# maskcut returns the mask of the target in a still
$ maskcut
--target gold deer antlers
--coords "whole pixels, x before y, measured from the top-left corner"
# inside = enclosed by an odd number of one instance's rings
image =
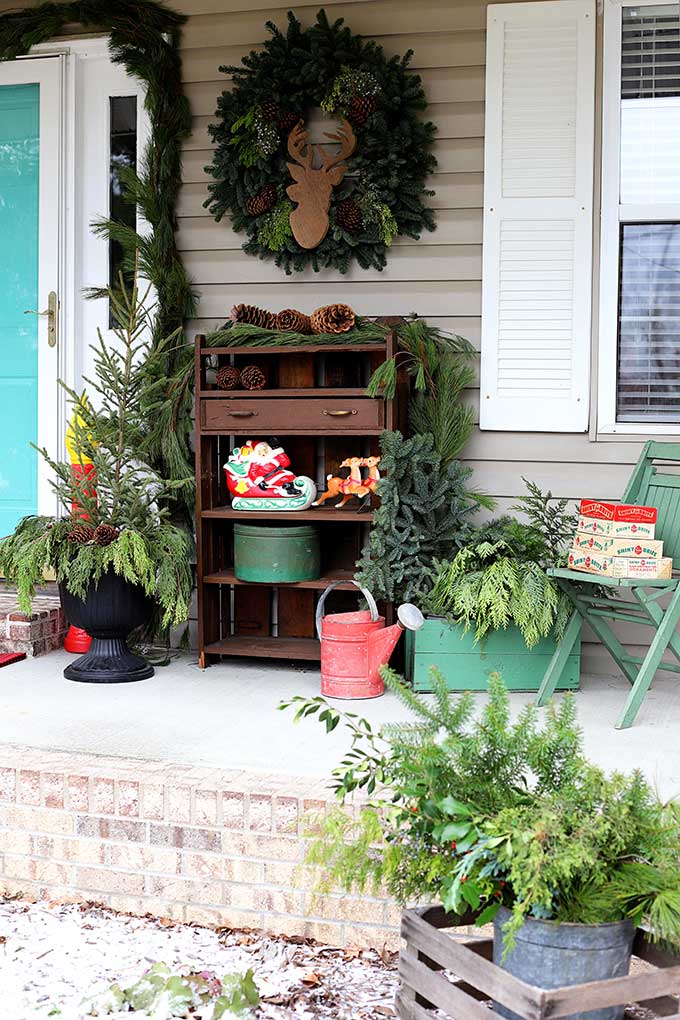
[[[325,133],[325,137],[340,143],[340,152],[331,155],[308,142],[309,135],[302,118],[291,131],[288,138],[288,152],[295,162],[286,164],[295,183],[287,187],[287,194],[297,205],[290,216],[291,229],[296,240],[304,249],[312,249],[318,246],[324,238],[329,228],[328,213],[332,188],[341,182],[347,169],[343,162],[356,149],[356,139],[350,123],[344,118],[337,133]],[[319,153],[323,165],[319,168],[313,168],[314,151]]]

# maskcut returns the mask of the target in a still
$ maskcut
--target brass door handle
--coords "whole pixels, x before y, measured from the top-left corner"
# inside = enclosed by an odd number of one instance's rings
[[[355,415],[358,413],[356,409],[348,410],[324,410],[322,414],[329,416],[333,416],[342,417],[351,415]]]
[[[243,417],[241,418],[256,416],[258,412],[251,410],[231,410],[227,411],[228,415],[236,417]]]
[[[47,329],[48,335],[48,345],[54,348],[57,344],[57,332],[59,303],[57,295],[55,291],[50,291],[48,295],[48,305],[47,309],[41,312],[36,310],[25,310],[23,314],[34,314],[41,317],[46,316],[48,319]]]

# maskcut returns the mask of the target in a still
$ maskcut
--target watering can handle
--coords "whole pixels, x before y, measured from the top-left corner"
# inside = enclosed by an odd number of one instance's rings
[[[316,610],[316,630],[320,641],[321,639],[321,625],[323,617],[323,607],[328,594],[338,586],[341,582],[333,582],[325,589],[318,602]],[[374,598],[370,592],[356,581],[352,579],[352,583],[358,588],[365,598],[368,604],[373,622],[377,621],[379,617],[377,606]]]

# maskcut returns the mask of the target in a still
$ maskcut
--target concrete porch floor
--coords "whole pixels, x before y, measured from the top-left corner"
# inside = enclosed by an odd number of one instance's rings
[[[315,696],[319,690],[319,672],[310,666],[245,660],[226,661],[201,672],[194,657],[184,655],[165,667],[158,667],[152,680],[129,684],[105,686],[73,683],[64,679],[61,671],[73,657],[62,651],[0,669],[0,745],[147,760],[151,762],[267,772],[318,780],[321,788],[348,743],[341,730],[328,737],[318,723],[306,720],[294,727],[291,713],[277,711],[279,702],[296,694]],[[622,676],[585,676],[576,700],[589,757],[607,768],[627,771],[639,765],[664,797],[680,795],[680,683],[673,675],[657,676],[632,728],[617,732],[613,726],[629,688]],[[389,693],[380,700],[335,703],[361,713],[373,724],[408,719],[408,711]],[[532,695],[512,694],[513,710],[519,711]]]

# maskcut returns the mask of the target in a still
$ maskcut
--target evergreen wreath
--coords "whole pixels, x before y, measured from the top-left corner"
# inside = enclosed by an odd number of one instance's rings
[[[305,30],[290,10],[285,35],[273,22],[266,22],[271,35],[261,52],[250,51],[239,66],[224,66],[219,69],[232,77],[232,87],[218,98],[217,122],[209,128],[216,147],[212,164],[205,169],[215,178],[206,204],[218,222],[230,213],[234,230],[249,235],[242,250],[263,259],[271,258],[288,273],[304,270],[309,263],[315,271],[333,267],[346,274],[353,259],[364,269],[385,267],[387,250],[395,236],[402,234],[418,240],[422,229],[435,230],[434,211],[423,203],[423,198],[434,193],[425,188],[425,179],[438,165],[432,149],[436,127],[418,116],[428,106],[420,77],[406,72],[413,52],[387,59],[379,45],[354,35],[341,18],[330,24],[324,9],[318,11],[315,24]],[[288,167],[287,134],[313,107],[320,107],[327,115],[348,119],[357,141],[355,153],[346,159],[347,174],[331,194],[329,231],[317,247],[305,250],[293,237],[289,221],[293,206],[285,191],[292,182]]]
[[[123,65],[129,74],[146,84],[145,104],[151,124],[150,139],[138,173],[122,170],[121,179],[130,201],[134,202],[151,230],[143,236],[131,228],[104,218],[96,224],[95,231],[121,243],[124,252],[126,270],[137,271],[152,283],[157,294],[151,350],[155,350],[195,312],[195,297],[176,243],[176,207],[181,181],[181,144],[191,131],[191,111],[181,83],[180,30],[187,18],[154,0],[78,0],[62,3],[47,3],[0,16],[0,60],[12,60],[60,33],[64,26],[79,23],[92,31],[109,31],[109,45],[112,61]],[[154,407],[147,410],[154,466],[168,479],[180,479],[193,472],[189,438],[192,429],[190,399],[186,399],[171,421]],[[172,377],[188,355],[180,344],[167,349],[159,377]]]

